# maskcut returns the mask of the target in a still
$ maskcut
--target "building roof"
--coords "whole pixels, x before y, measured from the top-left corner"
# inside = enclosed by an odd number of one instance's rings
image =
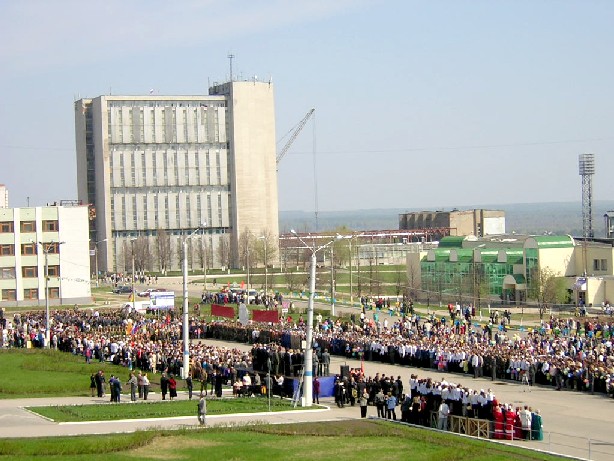
[[[466,236],[445,236],[440,240],[439,244],[439,248],[463,248],[463,242],[466,238]]]
[[[573,248],[575,245],[575,241],[571,236],[567,235],[562,236],[558,235],[545,235],[543,236],[534,236],[529,239],[525,242],[525,247],[530,248],[546,249],[547,248]]]

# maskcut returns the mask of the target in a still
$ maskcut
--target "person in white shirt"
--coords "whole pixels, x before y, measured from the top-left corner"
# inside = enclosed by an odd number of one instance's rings
[[[439,407],[438,412],[438,426],[437,426],[439,430],[447,430],[448,428],[447,422],[450,411],[449,407],[445,401],[442,401],[442,402]]]

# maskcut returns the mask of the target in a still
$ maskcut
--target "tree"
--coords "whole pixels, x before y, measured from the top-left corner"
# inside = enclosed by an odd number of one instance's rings
[[[220,237],[218,246],[217,250],[220,263],[222,267],[227,268],[231,266],[231,256],[230,234],[225,234]]]
[[[158,261],[160,272],[165,276],[171,265],[172,258],[173,254],[171,243],[170,235],[163,229],[157,229],[157,245]]]
[[[152,265],[153,261],[150,249],[150,245],[149,238],[145,236],[140,236],[132,242],[132,249],[134,252],[135,270],[142,273],[146,271],[152,270]]]
[[[265,231],[261,237],[258,237],[255,243],[255,256],[252,260],[263,263],[261,264],[268,267],[271,261],[275,261],[278,250],[277,240],[269,230]]]
[[[567,291],[564,278],[560,276],[560,274],[549,267],[540,268],[536,267],[531,271],[530,281],[528,289],[528,296],[538,302],[540,318],[543,318],[543,313],[549,304],[557,304],[565,302],[567,295]]]

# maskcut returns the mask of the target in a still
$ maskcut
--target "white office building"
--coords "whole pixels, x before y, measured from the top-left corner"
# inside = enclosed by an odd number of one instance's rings
[[[46,207],[0,208],[0,306],[33,305],[45,305],[45,268],[47,264],[49,301],[51,305],[90,303],[92,300],[90,286],[90,265],[88,231],[88,206],[47,206]]]
[[[100,96],[93,99],[82,99],[75,102],[76,137],[79,199],[91,205],[90,237],[98,253],[99,271],[130,272],[133,255],[137,271],[176,270],[181,267],[183,238],[190,235],[187,261],[192,268],[239,265],[240,236],[247,231],[253,236],[269,235],[276,243],[278,234],[278,209],[273,85],[254,81],[235,81],[211,87],[207,96]],[[203,230],[195,231],[204,223]]]

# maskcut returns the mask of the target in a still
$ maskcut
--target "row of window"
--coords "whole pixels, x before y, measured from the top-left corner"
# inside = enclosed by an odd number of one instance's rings
[[[59,231],[59,220],[42,220],[42,231],[47,232],[55,232]],[[36,232],[36,221],[20,221],[20,229],[21,233],[32,233]],[[14,233],[15,229],[14,222],[12,221],[4,221],[0,223],[0,233]]]
[[[39,300],[39,290],[35,288],[28,288],[24,290],[24,300]],[[16,301],[16,289],[2,289],[2,301]],[[49,299],[59,299],[60,296],[59,287],[49,287]]]
[[[35,243],[27,243],[25,244],[21,244],[21,255],[38,255],[38,245]],[[0,256],[15,256],[15,244],[0,244]],[[45,250],[48,254],[59,254],[60,243],[56,242],[53,242],[44,244]]]
[[[34,278],[38,277],[38,266],[22,266],[22,278]],[[16,269],[13,267],[5,267],[0,269],[0,279],[16,279]],[[60,265],[49,265],[48,268],[48,277],[58,277],[60,274]]]

